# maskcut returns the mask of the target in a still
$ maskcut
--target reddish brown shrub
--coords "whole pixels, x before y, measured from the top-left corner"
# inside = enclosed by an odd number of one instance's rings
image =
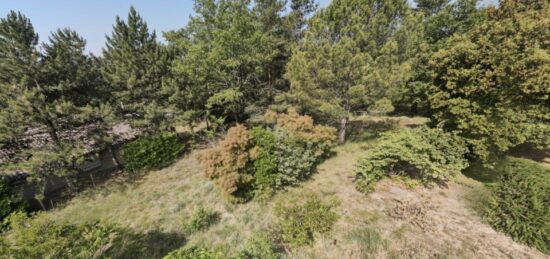
[[[219,145],[206,151],[199,156],[199,160],[207,177],[213,180],[216,185],[226,194],[237,202],[247,200],[246,193],[250,186],[253,180],[253,169],[251,165],[252,158],[251,155],[251,150],[253,146],[252,137],[248,129],[242,125],[238,125],[229,129],[225,138],[219,142]]]

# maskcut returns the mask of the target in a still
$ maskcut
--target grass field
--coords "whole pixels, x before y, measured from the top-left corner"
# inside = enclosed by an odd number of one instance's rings
[[[245,204],[232,204],[225,202],[220,193],[203,174],[196,158],[200,150],[191,152],[171,166],[162,170],[150,172],[135,182],[112,182],[81,194],[62,208],[48,212],[52,219],[62,222],[77,223],[100,221],[116,224],[140,234],[156,250],[152,253],[144,253],[143,257],[158,257],[177,246],[185,244],[192,244],[218,248],[226,256],[236,253],[254,232],[269,232],[274,226],[273,206],[278,203],[291,203],[305,196],[314,194],[325,200],[336,200],[339,204],[334,208],[340,217],[330,233],[317,237],[312,245],[289,251],[289,258],[507,258],[543,258],[542,254],[532,249],[515,243],[504,235],[496,232],[483,222],[475,211],[485,190],[483,184],[471,179],[461,176],[445,188],[437,187],[431,188],[417,187],[400,179],[389,179],[381,182],[374,193],[367,196],[354,189],[354,164],[369,150],[372,140],[351,142],[334,148],[334,155],[319,165],[315,174],[301,185],[277,194],[267,201],[252,201]],[[188,236],[184,236],[183,225],[201,207],[216,211],[220,217],[219,221],[208,229]]]

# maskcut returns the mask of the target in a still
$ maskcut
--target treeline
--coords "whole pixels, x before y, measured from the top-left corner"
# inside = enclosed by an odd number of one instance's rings
[[[430,117],[433,125],[455,132],[466,140],[471,158],[487,161],[518,145],[527,143],[536,148],[550,148],[550,71],[548,1],[503,0],[498,7],[481,8],[476,0],[417,0],[414,8],[404,0],[335,0],[325,8],[319,8],[313,0],[225,0],[195,0],[194,14],[185,28],[163,33],[167,43],[160,43],[156,35],[133,7],[126,18],[117,17],[101,56],[85,53],[86,41],[76,31],[66,28],[57,30],[41,45],[30,19],[15,10],[0,20],[0,142],[3,149],[15,149],[2,164],[2,171],[24,170],[40,181],[49,175],[71,176],[76,172],[89,143],[96,149],[110,148],[115,140],[112,131],[114,125],[124,122],[146,134],[175,130],[176,126],[186,125],[192,129],[203,122],[212,133],[228,124],[252,122],[269,109],[281,112],[292,106],[314,117],[315,121],[336,126],[339,131],[339,141],[344,143],[350,119],[361,112],[379,115],[390,113],[416,114]],[[44,132],[48,137],[45,145],[26,145],[30,132]]]

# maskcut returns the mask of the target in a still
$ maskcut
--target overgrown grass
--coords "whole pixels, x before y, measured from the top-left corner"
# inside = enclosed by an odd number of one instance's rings
[[[389,248],[399,250],[395,254],[400,255],[410,239],[432,238],[435,234],[412,236],[409,228],[394,224],[385,214],[380,198],[367,197],[354,188],[354,167],[357,162],[372,146],[372,141],[368,142],[350,142],[332,149],[335,155],[317,166],[317,172],[309,179],[283,192],[276,193],[268,202],[254,200],[245,204],[232,204],[224,201],[223,196],[205,176],[195,156],[202,151],[193,151],[166,169],[150,172],[134,182],[111,183],[99,188],[79,195],[62,208],[58,208],[47,213],[50,218],[58,222],[77,224],[98,221],[107,224],[113,223],[126,230],[134,236],[136,241],[125,245],[125,249],[132,258],[158,258],[179,247],[205,247],[219,254],[220,258],[229,258],[238,254],[253,243],[259,246],[249,251],[278,245],[269,241],[275,237],[271,233],[277,222],[273,211],[275,203],[289,204],[303,198],[305,194],[315,195],[324,201],[337,198],[341,204],[331,209],[339,216],[328,235],[317,235],[311,244],[293,249],[291,254],[284,255],[290,258],[358,258],[358,242],[350,241],[350,234],[367,226],[391,243]],[[182,227],[182,215],[192,215],[202,207],[219,213],[219,222],[191,235],[186,235]],[[376,235],[355,233],[357,239],[376,240]],[[269,235],[262,240],[253,241],[257,232]],[[381,246],[380,252],[383,256],[392,255]],[[436,251],[440,248],[430,242],[429,248]],[[144,249],[136,249],[137,245]]]
[[[372,227],[366,226],[354,230],[350,233],[348,237],[349,241],[354,242],[358,245],[361,253],[361,258],[378,258],[378,255],[382,250],[387,249],[389,242],[383,238],[379,232]]]
[[[316,196],[310,196],[293,202],[289,205],[280,203],[275,208],[275,213],[277,217],[276,229],[282,242],[294,248],[310,244],[314,241],[314,237],[319,234],[325,234],[331,230],[338,216],[332,209],[337,202],[333,201],[328,203],[322,201]]]
[[[194,234],[194,233],[208,229],[211,226],[215,224],[219,221],[219,213],[212,210],[203,208],[201,206],[198,210],[189,221],[185,221],[183,224],[183,230],[185,234],[190,235]]]

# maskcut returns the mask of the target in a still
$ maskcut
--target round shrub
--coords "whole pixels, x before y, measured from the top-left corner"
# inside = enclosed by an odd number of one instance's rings
[[[250,199],[250,191],[254,182],[252,159],[256,154],[253,149],[252,135],[249,130],[243,125],[236,125],[228,130],[226,137],[219,142],[219,145],[204,152],[198,158],[207,177],[214,181],[215,184],[231,202],[244,202]]]
[[[256,127],[251,130],[242,125],[237,125],[229,129],[225,138],[220,141],[219,145],[206,151],[199,156],[199,160],[206,174],[223,192],[232,202],[243,202],[255,196],[262,196],[298,183],[310,175],[318,162],[327,156],[336,139],[336,130],[331,127],[314,125],[311,117],[298,115],[294,110],[289,110],[289,114],[278,114],[269,112],[265,115],[265,119],[268,123],[269,127]]]
[[[310,244],[314,241],[315,234],[321,234],[329,232],[339,216],[331,210],[335,206],[335,202],[329,203],[324,202],[315,196],[311,196],[300,202],[291,202],[290,205],[278,204],[275,208],[275,214],[278,218],[277,225],[277,230],[282,241],[292,247],[298,247]]]
[[[491,187],[492,195],[491,202],[485,213],[485,217],[494,228],[507,234],[517,241],[535,247],[541,251],[546,253],[550,253],[550,170],[546,169],[540,165],[532,161],[516,158],[508,158],[497,166],[494,170],[499,173],[500,177],[496,184]]]
[[[433,129],[426,127],[422,127],[414,129],[404,129],[397,132],[390,132],[383,134],[380,140],[357,165],[356,174],[356,185],[359,190],[364,192],[368,192],[372,191],[376,183],[383,177],[390,174],[405,175],[422,180],[427,183],[445,181],[451,177],[461,172],[467,165],[467,161],[464,157],[467,150],[463,141],[456,136],[442,131],[441,129]]]
[[[128,143],[123,146],[123,159],[125,164],[125,168],[130,172],[136,172],[146,170],[159,169],[170,164],[182,154],[184,150],[184,145],[181,144],[176,134],[172,133],[163,133],[158,135],[142,137]]]

